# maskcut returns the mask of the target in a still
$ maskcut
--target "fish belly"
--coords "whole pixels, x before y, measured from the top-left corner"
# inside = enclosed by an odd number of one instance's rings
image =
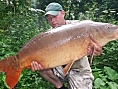
[[[78,43],[76,41],[70,42],[69,42],[63,45],[61,45],[57,47],[51,49],[45,50],[47,49],[42,50],[42,51],[39,56],[37,53],[36,61],[40,63],[44,69],[51,68],[58,66],[67,64],[73,60],[75,60],[75,61],[79,59],[87,54],[87,45],[86,43],[83,47],[83,44]]]

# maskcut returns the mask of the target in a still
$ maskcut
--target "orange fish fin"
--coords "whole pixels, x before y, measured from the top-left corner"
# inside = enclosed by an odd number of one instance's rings
[[[17,83],[19,79],[22,69],[17,69],[17,70],[12,68],[8,68],[6,71],[6,83],[8,86],[9,88],[10,86],[10,89],[14,88],[14,87]]]
[[[92,65],[93,55],[94,57],[95,46],[93,46],[92,49],[92,54],[90,56],[90,65]]]
[[[6,58],[2,60],[0,60],[0,72],[5,72],[6,74],[6,82],[7,86],[11,89],[14,88],[14,87],[18,81],[18,80],[20,76],[20,72],[21,74],[22,69],[17,66],[13,65],[15,64],[14,60],[14,56],[12,56],[7,58]]]
[[[75,61],[76,60],[73,60],[67,64],[64,69],[64,76],[66,76],[71,67]]]

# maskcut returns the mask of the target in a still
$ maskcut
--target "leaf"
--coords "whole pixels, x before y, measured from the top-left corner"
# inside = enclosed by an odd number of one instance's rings
[[[108,76],[107,75],[99,74],[100,79],[104,80],[102,81],[107,81]]]
[[[104,70],[108,76],[109,79],[113,80],[117,80],[118,78],[118,73],[114,70],[109,67],[104,67]]]
[[[108,84],[110,88],[111,89],[118,89],[118,84],[114,82],[109,82]]]
[[[105,83],[102,79],[98,78],[94,81],[94,84],[96,88],[100,88],[100,86],[104,86],[105,84]]]
[[[99,89],[107,89],[107,87],[105,86],[100,86]]]

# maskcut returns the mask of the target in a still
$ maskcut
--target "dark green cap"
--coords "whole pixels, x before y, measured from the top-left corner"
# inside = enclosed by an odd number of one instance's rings
[[[58,13],[58,12],[63,10],[61,5],[58,3],[51,3],[46,7],[45,11],[46,11],[45,15],[49,15],[48,14],[56,16]]]

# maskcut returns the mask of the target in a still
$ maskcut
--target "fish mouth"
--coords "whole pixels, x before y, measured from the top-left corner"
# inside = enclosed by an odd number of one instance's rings
[[[116,29],[114,38],[118,39],[118,27],[117,25]]]

